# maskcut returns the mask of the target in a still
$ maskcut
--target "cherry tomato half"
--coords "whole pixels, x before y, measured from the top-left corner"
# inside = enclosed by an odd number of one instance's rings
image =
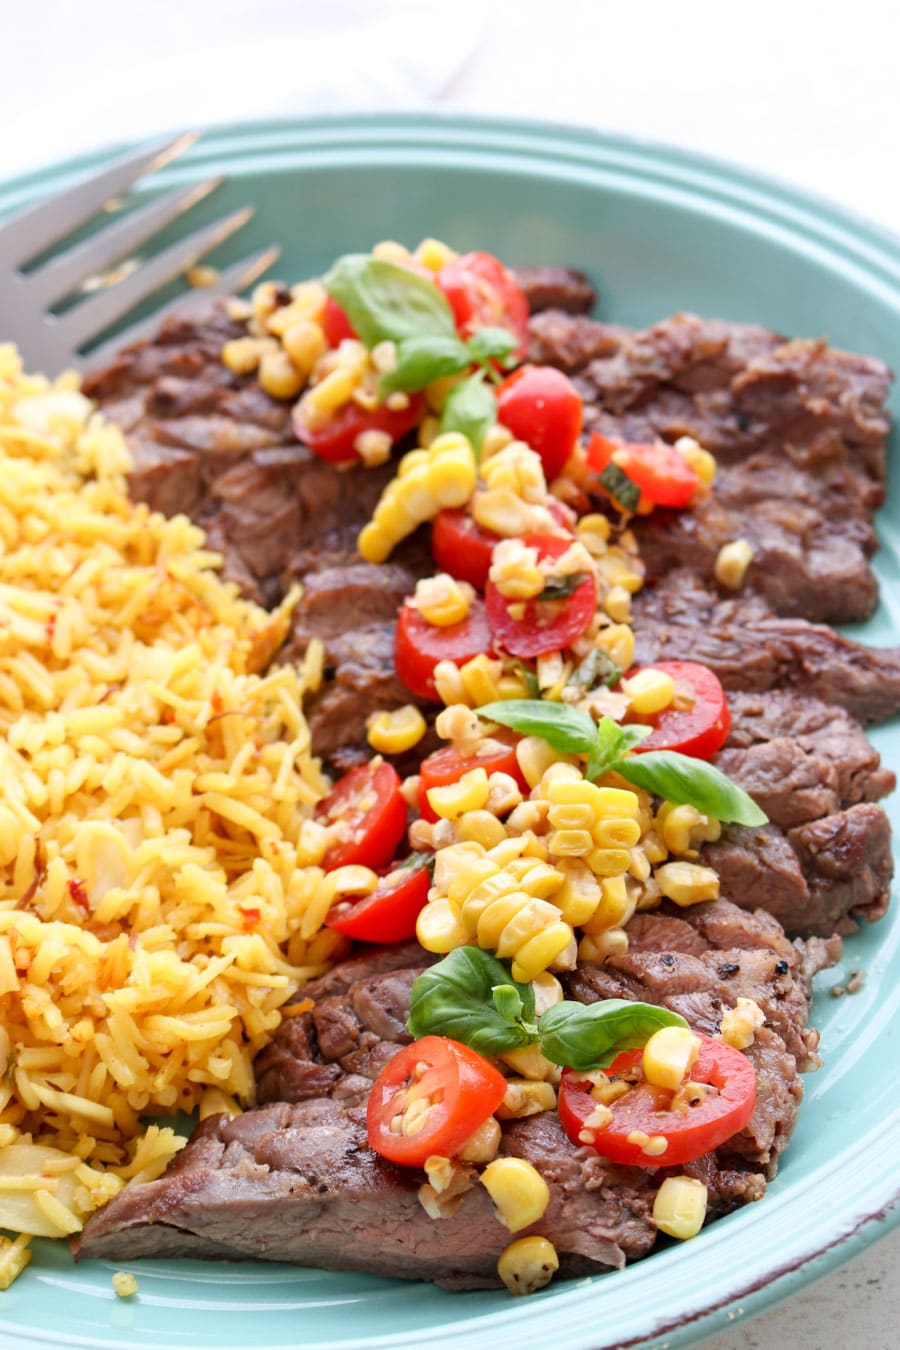
[[[559,476],[576,445],[582,429],[583,403],[575,387],[564,373],[552,367],[526,365],[512,373],[497,389],[498,420],[518,439],[525,441],[541,458],[548,483]]]
[[[669,674],[676,683],[689,686],[694,696],[693,706],[682,710],[672,707],[653,715],[635,717],[630,719],[654,727],[652,734],[634,748],[636,752],[670,750],[708,761],[724,744],[730,731],[731,721],[726,694],[716,674],[707,667],[695,662],[674,660],[654,662],[652,668]],[[628,672],[627,678],[636,673],[636,668]]]
[[[328,850],[322,864],[327,871],[350,864],[360,864],[377,870],[392,859],[405,832],[407,821],[407,806],[401,792],[401,779],[391,764],[370,762],[353,769],[339,779],[329,795],[317,805],[315,815],[320,824],[330,825],[341,822],[343,826],[343,839]]]
[[[422,394],[408,394],[408,406],[401,409],[391,409],[384,405],[371,409],[364,409],[352,400],[343,405],[335,414],[320,426],[310,428],[294,417],[294,430],[298,439],[320,457],[334,463],[352,463],[360,458],[355,446],[356,439],[363,431],[376,430],[387,432],[395,443],[416,426],[421,417],[423,403]]]
[[[321,325],[329,348],[337,348],[342,340],[355,338],[356,334],[344,309],[329,295],[326,301],[321,320]]]
[[[507,1086],[506,1079],[483,1056],[454,1040],[437,1036],[427,1036],[403,1049],[387,1063],[372,1087],[367,1109],[368,1143],[373,1150],[397,1164],[421,1167],[430,1155],[453,1157],[477,1128],[487,1120],[502,1102]],[[405,1135],[391,1129],[391,1120],[416,1100],[431,1101],[424,1125],[416,1134]]]
[[[595,578],[590,574],[579,584],[572,594],[564,599],[545,601],[537,598],[522,602],[511,601],[502,595],[493,583],[488,584],[485,597],[488,621],[496,643],[513,655],[523,658],[532,658],[565,648],[585,632],[594,618],[597,603]],[[540,559],[560,558],[571,546],[571,540],[552,535],[535,534],[523,536],[525,545],[536,547]],[[515,617],[509,606],[524,603],[523,617]]]
[[[452,746],[443,747],[422,761],[419,771],[420,781],[419,811],[423,819],[433,822],[439,818],[428,803],[427,793],[431,788],[447,786],[458,781],[465,773],[478,768],[484,768],[487,774],[504,773],[514,778],[525,797],[531,792],[519,766],[515,750],[515,739],[496,732],[490,739],[501,742],[501,748],[486,751],[465,758]]]
[[[515,282],[511,274],[497,258],[485,252],[473,252],[461,256],[443,267],[436,276],[437,285],[445,295],[452,309],[458,330],[463,337],[469,337],[481,327],[496,326],[509,330],[517,338],[516,357],[521,360],[528,350],[528,301]]]
[[[588,465],[599,474],[611,462],[615,463],[640,490],[644,497],[655,505],[681,509],[689,504],[700,485],[699,476],[678,451],[666,442],[658,441],[652,444],[640,444],[616,441],[593,432],[587,447]]]
[[[481,527],[464,509],[446,509],[439,511],[432,525],[431,547],[435,561],[441,570],[460,580],[466,581],[482,592],[487,584],[493,548],[501,537]]]
[[[439,662],[446,660],[461,666],[479,654],[491,652],[492,640],[484,605],[476,598],[470,605],[468,616],[462,622],[445,627],[430,624],[409,600],[400,609],[395,632],[394,663],[398,677],[414,695],[420,698],[439,701],[434,682],[434,669]]]
[[[712,1087],[700,1103],[677,1110],[671,1110],[672,1093],[641,1080],[611,1104],[612,1120],[607,1127],[593,1131],[595,1142],[590,1146],[615,1163],[625,1165],[665,1167],[681,1165],[712,1151],[745,1127],[752,1115],[756,1098],[756,1075],[752,1063],[740,1051],[702,1034],[698,1057],[690,1072],[691,1080]],[[591,1081],[572,1069],[564,1069],[560,1085],[558,1103],[560,1121],[576,1147],[584,1146],[581,1134],[596,1103],[590,1094]],[[628,1138],[636,1130],[648,1136],[662,1136],[669,1142],[665,1152],[650,1157]],[[643,1050],[621,1053],[606,1072],[611,1075],[629,1073],[640,1066]]]
[[[357,899],[349,899],[333,906],[326,920],[327,926],[351,938],[367,942],[392,943],[404,941],[415,936],[417,916],[427,901],[430,879],[427,856],[419,855],[409,864],[395,864],[375,891]]]

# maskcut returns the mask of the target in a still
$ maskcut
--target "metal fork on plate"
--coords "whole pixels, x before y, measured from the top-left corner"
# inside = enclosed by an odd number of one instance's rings
[[[133,252],[219,186],[220,178],[174,190],[118,217],[115,221],[28,272],[23,270],[36,257],[57,245],[105,209],[142,176],[161,168],[193,143],[197,136],[190,134],[124,156],[99,173],[0,224],[0,338],[16,341],[27,368],[54,374],[65,367],[101,364],[123,345],[154,332],[163,314],[186,303],[183,295],[84,355],[85,349],[145,301],[196,264],[246,223],[254,208],[244,207],[190,234],[144,261]],[[213,285],[193,294],[207,296],[233,293],[250,284],[274,262],[280,250],[271,247],[246,258],[221,272]],[[57,315],[50,308],[71,295],[82,297]]]

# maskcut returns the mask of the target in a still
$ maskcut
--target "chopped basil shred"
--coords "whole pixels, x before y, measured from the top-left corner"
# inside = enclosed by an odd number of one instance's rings
[[[613,463],[609,463],[597,476],[598,481],[625,511],[632,513],[636,510],[640,497],[640,489],[624,472],[620,467]]]
[[[588,691],[600,685],[611,687],[617,683],[623,674],[622,670],[601,648],[593,648],[573,672],[569,679],[569,684]]]
[[[582,583],[589,579],[589,574],[585,572],[575,572],[565,575],[548,577],[543,590],[536,598],[540,601],[559,601],[571,597]]]

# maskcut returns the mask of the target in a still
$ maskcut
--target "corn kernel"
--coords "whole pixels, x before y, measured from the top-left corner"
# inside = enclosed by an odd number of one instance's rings
[[[260,361],[258,377],[261,389],[272,397],[283,400],[295,399],[304,385],[304,377],[297,369],[286,352],[282,350],[264,352]]]
[[[501,1253],[497,1268],[499,1276],[512,1295],[527,1295],[537,1292],[548,1284],[559,1267],[559,1261],[555,1248],[547,1239],[539,1236],[532,1236],[514,1241]]]
[[[480,459],[482,464],[497,454],[513,441],[513,434],[505,427],[496,422],[486,433],[482,446]]]
[[[367,562],[378,563],[384,562],[390,554],[394,544],[394,539],[385,529],[371,521],[363,528],[358,537],[357,545],[360,554]]]
[[[754,551],[747,539],[739,538],[720,547],[714,567],[715,578],[723,586],[732,590],[738,590],[742,586],[748,569],[754,557]]]
[[[544,589],[546,582],[545,576],[538,563],[537,549],[525,544],[519,539],[503,539],[494,547],[489,574],[489,579],[503,596],[512,599],[528,599],[538,596]]]
[[[426,416],[419,425],[418,438],[418,446],[425,448],[429,448],[440,433],[440,424],[439,419],[435,416]]]
[[[489,1162],[496,1158],[502,1134],[496,1118],[492,1115],[470,1135],[456,1155],[460,1162],[479,1163]]]
[[[636,819],[639,807],[639,799],[634,791],[607,786],[600,786],[583,779],[580,774],[574,775],[554,774],[547,787],[547,796],[553,805],[567,805],[577,803],[587,803],[593,810],[598,821],[604,821],[610,818],[621,819]]]
[[[509,1079],[503,1101],[495,1112],[499,1120],[524,1118],[556,1108],[556,1091],[548,1081],[535,1081],[527,1079]]]
[[[474,593],[466,583],[461,583],[447,573],[439,573],[435,576],[418,579],[412,603],[429,624],[439,627],[449,627],[462,622],[467,618],[471,599]]]
[[[630,624],[632,616],[631,593],[624,587],[617,584],[610,587],[603,601],[603,607],[607,615],[617,623]]]
[[[511,972],[514,981],[528,983],[547,968],[570,969],[574,967],[576,954],[573,931],[569,925],[560,920],[547,926],[517,949],[512,958]]]
[[[655,879],[664,895],[679,905],[686,906],[718,898],[719,892],[719,877],[711,869],[687,862],[678,861],[664,864],[656,869]]]
[[[621,682],[621,687],[628,696],[631,710],[636,715],[649,716],[660,712],[671,705],[675,695],[675,684],[672,676],[666,672],[647,666],[628,679]]]
[[[583,829],[565,829],[555,831],[551,834],[548,844],[551,854],[557,857],[581,857],[588,853],[593,847],[593,841],[590,833]]]
[[[402,263],[408,261],[411,256],[410,251],[404,245],[392,240],[387,240],[376,243],[372,250],[372,256],[380,260]]]
[[[657,814],[657,821],[666,847],[671,854],[682,855],[697,847],[701,842],[714,841],[720,837],[721,829],[719,822],[702,814],[693,806],[664,803]]]
[[[515,537],[525,535],[541,528],[535,513],[535,508],[521,499],[517,494],[507,487],[477,492],[472,509],[472,514],[477,523],[485,529],[503,537]]]
[[[686,1176],[665,1178],[655,1198],[652,1213],[655,1226],[667,1235],[685,1240],[695,1236],[700,1232],[706,1216],[707,1204],[707,1186],[700,1181]]]
[[[631,628],[625,624],[613,624],[599,632],[594,644],[606,653],[619,668],[624,670],[630,668],[634,660],[635,641]]]
[[[416,924],[416,935],[420,944],[425,950],[439,954],[445,954],[468,943],[469,935],[451,908],[446,898],[440,898],[426,904],[420,912]]]
[[[579,927],[590,920],[594,914],[601,899],[602,894],[600,884],[588,866],[582,860],[569,858],[560,860],[557,864],[557,869],[564,876],[563,885],[554,893],[554,903],[560,910],[563,918],[571,927]]]
[[[436,691],[446,706],[457,705],[470,706],[468,698],[459,668],[454,662],[445,660],[437,663],[433,675]],[[362,553],[362,534],[360,540],[360,550]]]
[[[458,819],[464,812],[483,809],[487,801],[489,789],[488,776],[484,768],[476,768],[466,773],[456,782],[443,787],[428,789],[427,796],[430,807],[442,818],[450,820]]]
[[[361,378],[361,372],[349,365],[336,367],[317,384],[310,389],[303,399],[303,405],[312,415],[325,419],[332,415],[350,399]]]
[[[233,339],[225,343],[220,354],[223,364],[236,375],[249,375],[256,371],[264,354],[277,351],[277,344],[273,338],[263,338],[246,337]]]
[[[502,823],[488,810],[469,811],[459,818],[459,836],[461,841],[475,841],[487,848],[493,847],[501,842],[507,835]]]
[[[559,1073],[558,1068],[541,1053],[537,1045],[533,1044],[517,1048],[503,1053],[499,1058],[519,1075],[531,1081],[552,1081]],[[556,978],[546,974],[546,978]]]
[[[480,1179],[487,1190],[496,1209],[498,1219],[513,1233],[536,1222],[543,1216],[550,1199],[549,1188],[541,1175],[531,1164],[520,1158],[506,1157],[497,1159],[488,1165],[481,1174]]]
[[[609,519],[601,513],[592,513],[582,516],[579,520],[576,527],[576,533],[579,538],[583,535],[595,535],[605,542],[609,541],[611,534],[611,525]]]
[[[651,1084],[674,1091],[681,1087],[697,1058],[701,1043],[699,1038],[687,1028],[674,1026],[661,1027],[652,1035],[644,1047],[642,1064],[645,1077]]]
[[[765,1015],[753,999],[738,997],[735,1007],[726,1011],[721,1020],[718,1038],[735,1049],[744,1050],[754,1044],[756,1030],[765,1024]]]
[[[481,653],[464,664],[460,669],[460,676],[466,693],[467,701],[475,707],[496,701],[499,696],[498,680],[502,667],[502,663],[492,659]]]
[[[417,261],[430,270],[436,272],[449,263],[455,260],[459,255],[443,241],[428,236],[420,242],[413,255]]]
[[[427,728],[425,720],[419,709],[413,705],[409,704],[392,711],[382,711],[371,715],[367,721],[367,737],[369,745],[379,753],[390,754],[400,754],[410,749],[420,741]]]
[[[675,441],[674,448],[694,470],[702,483],[707,486],[711,486],[715,478],[717,466],[714,456],[700,445],[693,437],[684,436]]]
[[[550,1007],[563,1000],[563,990],[559,981],[550,973],[545,971],[536,976],[531,982],[535,999],[535,1015],[539,1016]]]
[[[117,1296],[121,1298],[127,1298],[135,1295],[138,1291],[138,1284],[136,1278],[133,1273],[120,1271],[113,1274],[112,1279],[112,1286]]]

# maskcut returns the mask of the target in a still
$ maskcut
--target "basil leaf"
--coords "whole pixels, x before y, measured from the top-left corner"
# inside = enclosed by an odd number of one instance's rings
[[[570,1001],[563,1001],[548,1008],[539,1019],[540,1048],[545,1057],[557,1064],[583,1071],[608,1067],[618,1054],[626,1050],[643,1047],[655,1031],[666,1026],[687,1027],[685,1019],[667,1009],[644,1003],[613,999],[586,1005]]]
[[[397,346],[397,364],[394,370],[383,375],[379,383],[379,394],[382,399],[393,391],[414,392],[421,390],[433,380],[465,370],[471,362],[464,343],[453,337],[434,335],[405,338]]]
[[[539,736],[548,742],[553,748],[565,753],[589,753],[595,744],[597,728],[591,715],[567,704],[535,699],[510,699],[487,704],[475,710],[478,716],[507,726],[522,734]]]
[[[343,308],[359,338],[369,349],[385,339],[397,342],[425,335],[455,337],[456,331],[453,313],[446,299],[434,282],[393,262],[361,254],[349,254],[339,259],[322,281],[328,294]]]
[[[618,682],[623,672],[601,648],[593,648],[571,675],[568,683],[587,690],[601,684],[610,687]]]
[[[623,736],[622,751],[629,751],[642,742],[653,733],[654,727],[640,724],[627,724],[620,727]]]
[[[507,1022],[514,1022],[522,1016],[523,1005],[521,996],[513,985],[505,984],[492,987],[492,1002],[499,1013]]]
[[[525,662],[520,659],[515,659],[513,662],[514,667],[525,685],[531,697],[535,699],[540,699],[540,689],[536,674]]]
[[[582,583],[588,579],[589,574],[585,572],[575,572],[565,575],[548,577],[544,588],[536,598],[540,601],[558,601],[571,597]]]
[[[480,363],[495,359],[505,362],[515,350],[517,342],[513,334],[504,328],[488,326],[479,329],[470,337],[466,345],[471,359]]]
[[[612,763],[610,767],[630,782],[670,802],[695,806],[698,810],[719,820],[749,826],[762,826],[769,819],[752,798],[710,763],[671,751],[650,751]]]
[[[492,392],[483,382],[482,373],[478,373],[470,378],[456,385],[447,396],[441,416],[440,429],[441,433],[458,431],[467,437],[477,458],[487,433],[497,420],[496,401]]]
[[[469,945],[457,949],[417,978],[412,986],[407,1027],[416,1039],[431,1034],[444,1035],[461,1042],[486,1055],[494,1055],[537,1041],[537,1029],[534,1025],[534,993],[530,984],[520,984],[512,980],[508,966],[486,951]],[[520,1002],[521,1012],[510,1018],[505,1015],[513,1006],[508,993],[500,992],[499,1006],[495,999],[494,990],[510,990]]]
[[[609,463],[597,477],[598,481],[625,511],[633,513],[636,509],[640,496],[640,489],[624,472],[621,468],[613,463]]]

